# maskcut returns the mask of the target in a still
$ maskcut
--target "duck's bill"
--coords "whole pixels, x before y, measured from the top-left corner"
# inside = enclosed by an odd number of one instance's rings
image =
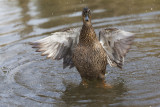
[[[89,19],[88,15],[86,16],[85,17],[85,21],[89,21]]]

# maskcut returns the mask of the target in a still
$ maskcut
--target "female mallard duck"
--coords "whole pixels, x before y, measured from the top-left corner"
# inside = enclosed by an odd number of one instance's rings
[[[124,61],[124,57],[128,51],[132,42],[133,38],[133,34],[129,32],[123,31],[115,28],[111,28],[103,29],[99,32],[99,38],[96,37],[96,34],[92,26],[91,21],[91,14],[90,9],[86,8],[84,8],[82,12],[83,25],[81,29],[79,28],[72,28],[64,31],[58,32],[53,33],[52,35],[43,39],[41,39],[32,43],[34,49],[35,48],[40,48],[36,51],[41,52],[43,52],[42,55],[47,55],[47,57],[57,60],[63,59],[63,68],[67,67],[68,66],[71,68],[75,66],[83,79],[94,80],[92,79],[99,80],[104,80],[105,76],[106,66],[108,64],[111,66],[116,66],[120,68],[122,68],[123,63]]]

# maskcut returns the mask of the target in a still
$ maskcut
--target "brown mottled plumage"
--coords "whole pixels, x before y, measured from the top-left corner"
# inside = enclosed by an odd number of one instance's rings
[[[111,66],[116,66],[120,68],[122,68],[124,60],[124,58],[129,49],[133,39],[133,35],[132,33],[121,30],[115,28],[111,28],[103,29],[99,32],[99,38],[97,38],[97,37],[91,23],[91,16],[90,9],[86,8],[84,8],[82,13],[83,25],[81,29],[79,28],[74,28],[58,32],[53,33],[51,36],[44,38],[32,43],[33,47],[36,48],[40,48],[36,51],[41,52],[42,52],[42,55],[47,55],[47,57],[57,60],[63,59],[63,68],[65,68],[69,66],[70,68],[75,67],[76,67],[82,78],[83,79],[94,80],[104,80],[104,77],[106,69],[106,65],[108,64]]]
[[[80,33],[79,42],[78,44],[73,51],[73,61],[75,66],[80,74],[82,78],[89,79],[104,79],[105,71],[106,70],[107,58],[106,53],[102,46],[97,38],[91,23],[90,16],[89,14],[89,18],[87,22],[85,19],[86,18],[85,13],[86,13],[90,14],[88,9],[84,10],[82,15],[83,19],[83,25]]]

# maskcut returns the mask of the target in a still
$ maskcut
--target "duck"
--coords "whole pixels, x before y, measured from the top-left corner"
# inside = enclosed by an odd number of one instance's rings
[[[97,36],[92,25],[91,20],[91,11],[90,9],[85,7],[82,11],[82,18],[83,24],[81,28],[71,28],[63,30],[58,32],[52,33],[52,35],[35,41],[30,44],[33,45],[33,48],[39,48],[35,51],[38,52],[42,52],[42,56],[46,55],[48,59],[49,58],[50,58],[54,60],[59,60],[63,59],[63,70],[67,67],[70,69],[74,67],[76,68],[80,75],[83,81],[84,80],[96,80],[101,81],[105,79],[106,70],[106,66],[109,64],[111,67],[115,67],[122,68],[122,67],[124,63],[124,58],[128,52],[133,42],[134,37],[134,33],[129,32],[115,28],[104,28],[100,30],[99,35],[100,36]]]

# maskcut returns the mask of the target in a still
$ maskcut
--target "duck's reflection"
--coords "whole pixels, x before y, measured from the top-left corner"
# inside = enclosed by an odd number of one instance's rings
[[[87,85],[80,84],[80,85],[76,87],[72,86],[67,86],[66,90],[63,95],[62,98],[67,105],[70,106],[78,105],[89,106],[95,106],[93,105],[102,106],[106,106],[110,104],[117,104],[121,101],[120,98],[127,90],[127,89],[124,84],[124,82],[118,82],[120,83],[116,83],[111,87],[105,88],[107,87],[101,87],[97,86],[97,83],[86,86]]]

